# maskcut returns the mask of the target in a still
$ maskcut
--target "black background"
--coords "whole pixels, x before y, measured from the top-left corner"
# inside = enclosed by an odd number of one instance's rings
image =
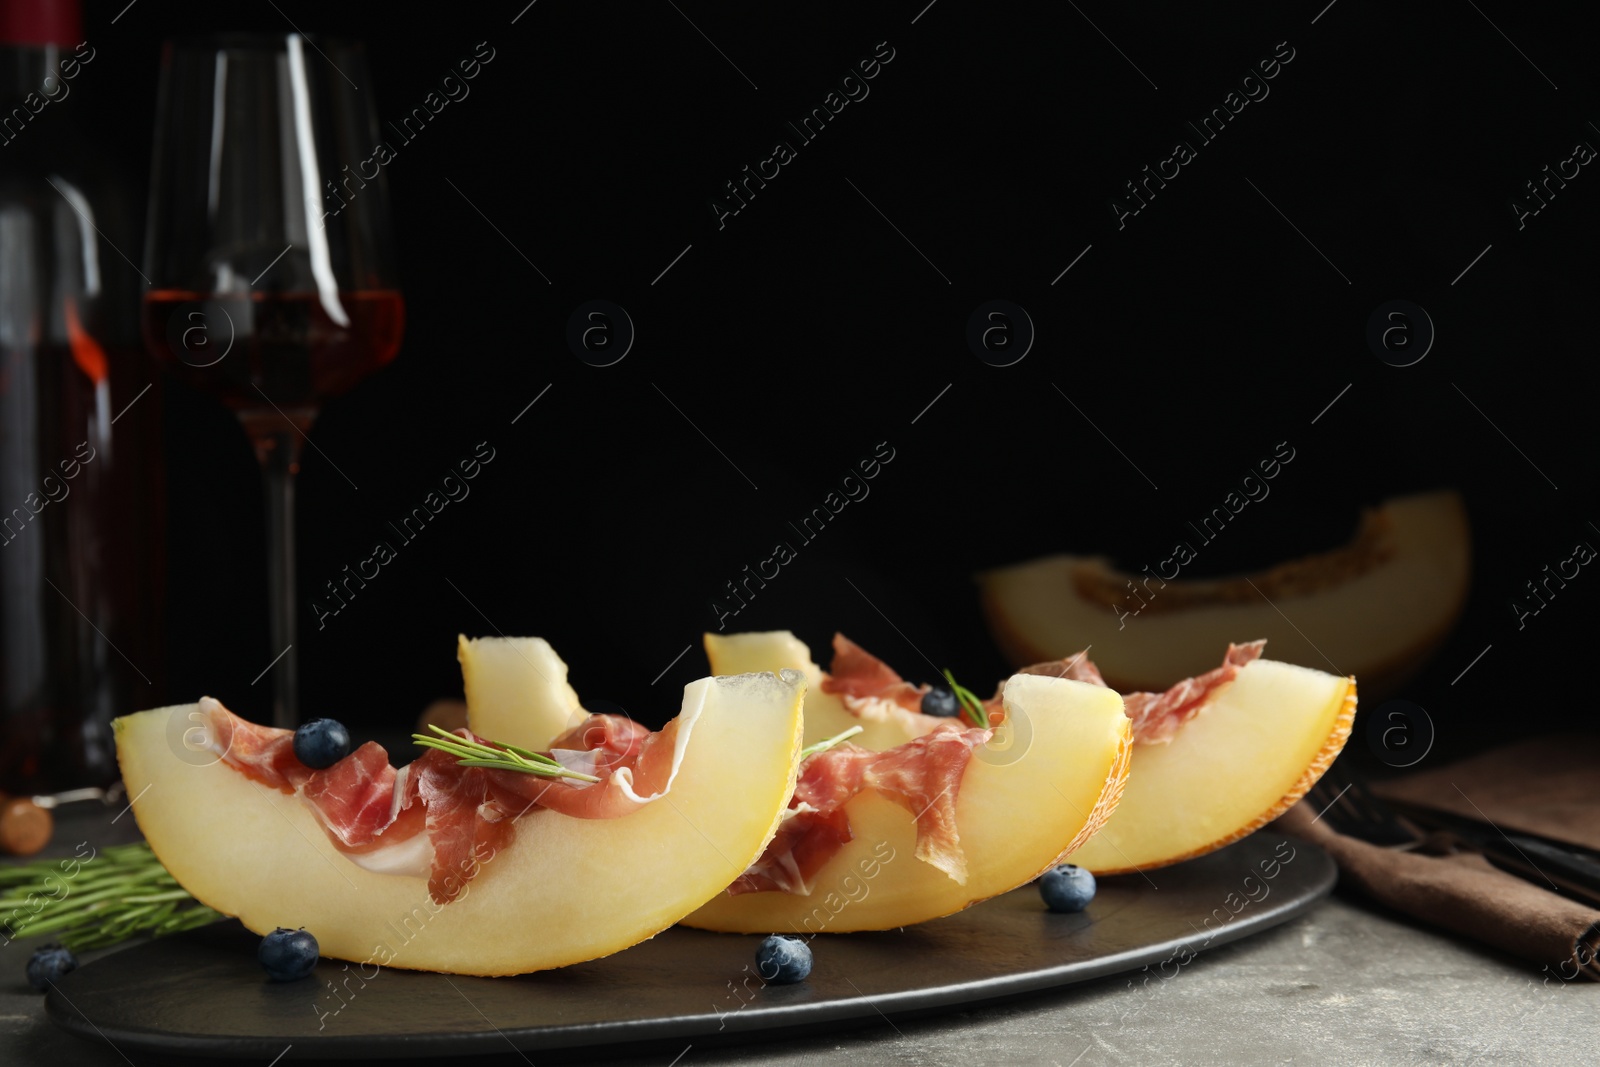
[[[1593,35],[1582,5],[1335,2],[1207,5],[877,4],[535,3],[440,6],[156,3],[90,3],[85,28],[99,55],[79,80],[82,110],[143,198],[163,37],[231,29],[322,32],[364,39],[379,120],[406,114],[486,40],[496,58],[387,168],[408,317],[397,361],[325,409],[300,475],[302,711],[372,727],[407,724],[433,698],[459,692],[456,633],[545,635],[568,662],[577,689],[656,723],[676,712],[678,687],[705,672],[699,635],[716,624],[709,601],[881,441],[896,451],[877,479],[728,628],[791,628],[819,650],[839,628],[921,681],[927,657],[974,681],[1006,670],[978,614],[974,571],[1058,551],[1102,552],[1135,569],[1155,559],[1280,440],[1296,448],[1296,461],[1187,574],[1229,574],[1342,543],[1364,506],[1396,493],[1450,486],[1465,492],[1474,528],[1474,577],[1467,614],[1425,673],[1404,691],[1434,717],[1439,757],[1542,730],[1589,725],[1596,579],[1583,575],[1520,631],[1508,603],[1525,582],[1597,534],[1592,431],[1597,176],[1590,165],[1519,232],[1509,199],[1582,140],[1599,145]],[[260,486],[246,437],[216,401],[168,382],[171,699],[210,694],[261,718],[268,660]],[[319,630],[309,601],[483,440],[497,457],[395,562]],[[770,146],[882,40],[895,55],[855,102],[721,230],[706,202]],[[1284,40],[1295,58],[1199,157],[1120,231],[1108,203]],[[1408,369],[1384,365],[1363,341],[1371,309],[1398,297],[1426,306],[1439,333],[1429,357]],[[593,297],[625,306],[639,334],[626,360],[600,369],[575,359],[563,338],[570,311]],[[1027,359],[1006,369],[987,366],[964,343],[968,313],[994,297],[1025,306],[1039,334]]]

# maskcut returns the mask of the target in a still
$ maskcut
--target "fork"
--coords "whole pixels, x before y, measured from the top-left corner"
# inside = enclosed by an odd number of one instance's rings
[[[1377,845],[1404,851],[1414,848],[1428,836],[1412,824],[1403,820],[1388,804],[1375,797],[1360,779],[1343,768],[1337,759],[1306,794],[1306,798],[1320,813],[1316,820],[1326,818],[1331,828],[1340,833]]]
[[[1336,832],[1400,852],[1426,845],[1431,849],[1464,848],[1479,853],[1494,866],[1523,880],[1592,906],[1600,906],[1600,858],[1526,833],[1507,833],[1491,823],[1480,825],[1474,820],[1409,806],[1399,810],[1372,794],[1358,776],[1342,768],[1337,760],[1305,795]]]

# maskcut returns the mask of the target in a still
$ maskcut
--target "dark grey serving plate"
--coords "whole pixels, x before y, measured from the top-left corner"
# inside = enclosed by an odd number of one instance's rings
[[[611,957],[559,970],[509,978],[477,978],[387,970],[362,980],[355,964],[323,959],[312,977],[296,983],[269,983],[254,958],[259,938],[232,921],[136,946],[88,964],[65,978],[47,998],[47,1013],[56,1024],[85,1039],[150,1053],[220,1057],[337,1059],[427,1057],[600,1048],[760,1035],[973,1004],[1147,967],[1146,978],[1173,977],[1200,951],[1292,919],[1329,892],[1336,878],[1332,859],[1310,844],[1262,831],[1208,856],[1147,874],[1103,879],[1094,903],[1081,915],[1050,914],[1031,885],[944,919],[884,932],[818,936],[812,943],[816,963],[810,979],[792,986],[762,985],[752,963],[759,937],[675,929]],[[506,922],[538,922],[528,915],[505,917]]]

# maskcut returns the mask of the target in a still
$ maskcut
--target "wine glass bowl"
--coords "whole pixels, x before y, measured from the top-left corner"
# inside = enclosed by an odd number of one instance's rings
[[[367,80],[364,52],[358,44],[293,35],[224,35],[165,46],[151,199],[144,330],[147,345],[185,379],[239,411],[274,406],[311,412],[395,356],[403,327],[403,305],[393,274],[394,254],[385,175],[350,169],[381,140],[375,113],[353,79]]]
[[[325,307],[316,292],[202,292],[179,290],[152,290],[144,300],[143,325],[147,346],[164,353],[163,358],[182,379],[216,396],[247,420],[276,409],[303,423],[304,430],[324,402],[341,394],[392,359],[399,348],[404,322],[404,304],[399,292],[392,290],[340,291],[334,308]]]
[[[322,405],[394,358],[404,329],[404,304],[396,281],[385,175],[359,167],[381,141],[362,47],[355,43],[292,34],[230,34],[166,44],[163,54],[150,200],[142,328],[145,345],[177,375],[233,409],[254,443],[266,479],[269,531],[275,725],[296,725],[293,479],[303,441]]]

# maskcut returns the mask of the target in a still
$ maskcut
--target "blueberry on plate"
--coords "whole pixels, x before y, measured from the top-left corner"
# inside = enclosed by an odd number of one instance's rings
[[[1072,864],[1062,864],[1046,872],[1039,879],[1040,894],[1051,912],[1071,913],[1083,911],[1096,895],[1096,882],[1092,873],[1086,869]]]
[[[296,981],[311,974],[319,958],[319,947],[315,937],[303,928],[294,930],[280,927],[263,938],[258,950],[258,959],[272,981]]]
[[[35,991],[46,992],[50,984],[58,981],[68,973],[77,968],[78,961],[72,952],[57,944],[50,944],[37,949],[30,958],[26,966],[26,972],[29,983]]]
[[[350,753],[351,747],[348,731],[341,723],[332,719],[320,718],[303,724],[295,731],[293,746],[295,755],[304,765],[313,769],[326,769]]]
[[[922,714],[939,717],[957,717],[961,710],[960,702],[952,690],[941,687],[933,687],[922,697],[921,708]]]
[[[764,981],[774,984],[787,984],[799,982],[807,978],[811,971],[813,959],[809,946],[801,939],[780,935],[772,935],[765,939],[757,949],[756,956],[758,973]]]

